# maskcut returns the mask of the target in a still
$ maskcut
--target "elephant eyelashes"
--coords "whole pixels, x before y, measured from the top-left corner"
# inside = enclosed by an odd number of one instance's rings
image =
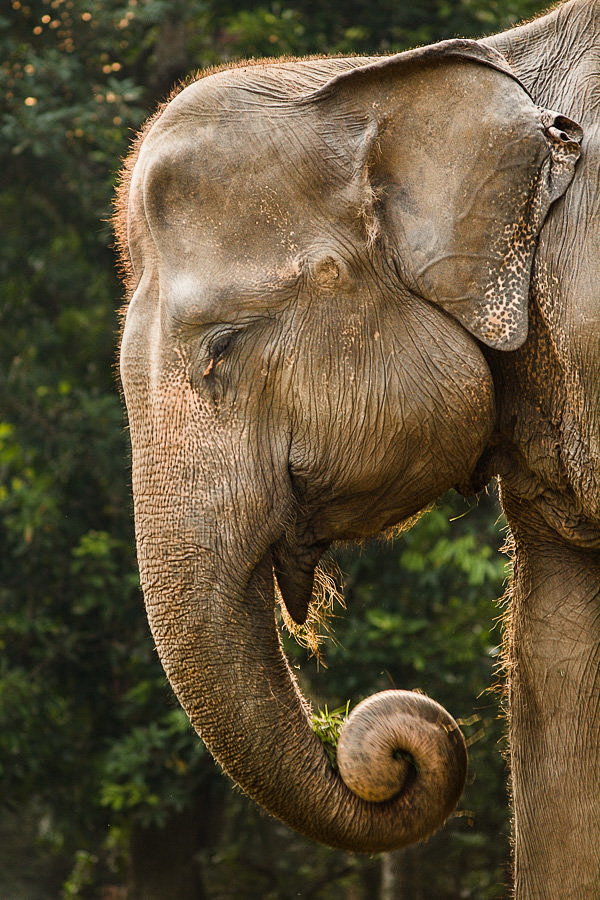
[[[209,376],[214,369],[222,362],[228,349],[233,345],[236,336],[236,332],[231,332],[226,334],[223,334],[214,339],[210,346],[210,358],[208,364],[203,372],[203,377]]]

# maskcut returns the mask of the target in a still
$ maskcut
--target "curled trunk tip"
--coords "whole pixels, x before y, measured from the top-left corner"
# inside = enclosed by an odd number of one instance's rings
[[[423,694],[409,691],[387,690],[369,697],[354,709],[342,728],[337,750],[337,759],[340,775],[348,788],[365,801],[380,803],[397,798],[413,811],[422,831],[414,840],[422,839],[439,827],[452,812],[462,792],[467,770],[467,754],[465,741],[457,723],[443,707]]]

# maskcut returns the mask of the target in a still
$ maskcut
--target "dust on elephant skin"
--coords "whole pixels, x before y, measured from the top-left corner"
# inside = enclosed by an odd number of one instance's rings
[[[452,485],[469,486],[499,473],[518,485],[517,459],[534,450],[518,446],[520,414],[506,388],[540,337],[538,313],[530,308],[530,282],[539,235],[573,177],[583,135],[578,124],[528,92],[509,34],[505,42],[450,41],[386,58],[325,59],[246,64],[202,77],[172,98],[143,132],[126,167],[120,192],[118,230],[129,290],[121,351],[121,372],[130,423],[138,558],[150,624],[167,675],[195,727],[225,771],[272,814],[329,845],[364,851],[388,850],[428,836],[450,814],[465,776],[464,746],[455,728],[431,701],[384,696],[385,715],[366,716],[374,731],[359,746],[382,746],[400,773],[395,788],[376,786],[348,763],[348,784],[332,769],[308,722],[309,708],[281,651],[273,616],[275,582],[293,620],[303,622],[311,602],[315,565],[332,541],[364,538],[409,520]],[[404,722],[407,708],[415,717],[389,739],[391,721]],[[402,713],[386,712],[391,701],[401,703]]]

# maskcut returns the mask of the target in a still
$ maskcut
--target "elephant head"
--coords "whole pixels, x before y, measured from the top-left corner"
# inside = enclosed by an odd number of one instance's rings
[[[121,240],[130,265],[130,297],[122,336],[121,373],[131,430],[136,531],[141,578],[151,628],[166,674],[195,727],[224,770],[265,808],[297,829],[331,845],[369,851],[393,848],[424,837],[443,822],[459,796],[466,764],[462,738],[434,702],[405,695],[386,756],[400,760],[396,783],[384,791],[362,783],[344,762],[352,791],[331,767],[307,720],[309,709],[281,651],[274,619],[274,576],[292,618],[302,623],[311,599],[314,567],[332,541],[365,537],[407,520],[451,486],[468,480],[495,423],[493,385],[480,343],[510,351],[526,338],[528,280],[536,236],[551,202],[566,187],[577,155],[567,121],[538,110],[499,55],[473,42],[455,41],[383,59],[312,60],[245,66],[209,75],[181,91],[152,122],[136,148],[121,190]],[[359,754],[379,739],[364,727],[389,722],[389,696],[359,720]],[[446,737],[447,749],[435,750],[434,733]]]

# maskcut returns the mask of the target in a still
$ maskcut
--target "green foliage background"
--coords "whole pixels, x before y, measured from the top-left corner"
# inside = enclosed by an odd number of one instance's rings
[[[204,0],[7,0],[0,11],[0,76],[4,101],[0,126],[1,303],[0,354],[0,752],[1,794],[0,895],[33,900],[49,897],[362,897],[382,891],[382,868],[393,863],[330,851],[305,841],[263,816],[221,777],[173,699],[156,658],[143,613],[133,549],[126,432],[113,369],[121,288],[116,280],[109,224],[114,179],[132,134],[176,81],[194,69],[241,57],[289,54],[390,52],[452,36],[474,36],[504,28],[543,7],[532,0],[429,0],[418,2],[348,0],[341,6],[303,1],[265,5]],[[348,607],[335,622],[336,640],[326,649],[326,672],[290,642],[305,688],[318,704],[343,705],[389,685],[424,689],[464,720],[472,740],[470,784],[459,815],[431,842],[401,855],[403,895],[412,898],[501,897],[506,876],[507,826],[498,698],[489,691],[501,636],[495,624],[504,576],[496,501],[486,496],[470,506],[455,495],[444,498],[413,530],[394,543],[340,551]]]

